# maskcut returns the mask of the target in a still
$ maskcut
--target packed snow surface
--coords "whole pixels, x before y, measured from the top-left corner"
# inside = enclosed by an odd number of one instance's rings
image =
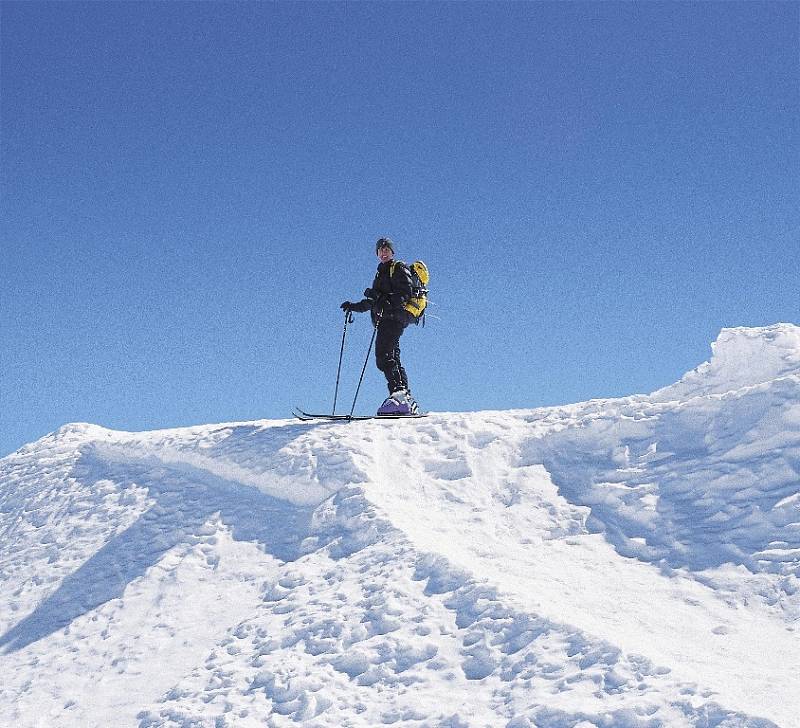
[[[657,726],[800,727],[800,327],[781,324],[763,329],[723,329],[710,361],[655,394],[535,410],[434,414],[424,419],[344,423],[264,421],[141,433],[116,432],[86,424],[71,424],[0,461],[0,723],[11,726],[103,727],[422,726],[449,728],[653,728]]]

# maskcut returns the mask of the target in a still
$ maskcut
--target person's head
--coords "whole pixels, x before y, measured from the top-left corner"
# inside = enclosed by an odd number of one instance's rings
[[[382,263],[390,261],[394,256],[394,244],[389,238],[383,237],[376,241],[376,252]]]

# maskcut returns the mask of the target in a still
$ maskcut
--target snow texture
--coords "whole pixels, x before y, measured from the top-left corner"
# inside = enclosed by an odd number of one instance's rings
[[[264,421],[138,433],[115,432],[90,424],[72,424],[0,460],[0,710],[4,726],[208,728],[266,726],[504,728],[798,727],[800,710],[800,327],[781,324],[763,329],[723,329],[710,361],[655,394],[544,409],[431,415],[424,420],[310,423]]]

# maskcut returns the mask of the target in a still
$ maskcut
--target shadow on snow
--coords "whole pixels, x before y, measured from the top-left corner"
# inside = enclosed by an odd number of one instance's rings
[[[282,561],[293,561],[299,554],[299,544],[308,533],[313,506],[300,506],[270,496],[252,487],[225,480],[201,470],[133,462],[120,463],[104,460],[90,446],[84,452],[76,468],[77,477],[88,483],[112,479],[122,490],[135,484],[148,489],[149,498],[156,502],[128,528],[114,536],[93,556],[76,571],[65,578],[59,587],[29,615],[0,638],[0,650],[6,653],[17,651],[56,632],[106,602],[121,597],[126,587],[159,561],[168,550],[200,533],[204,525],[217,513],[237,541],[256,542],[265,552]],[[282,433],[283,437],[296,437],[299,428],[286,428],[292,431]],[[272,442],[269,449],[279,449],[281,443]]]

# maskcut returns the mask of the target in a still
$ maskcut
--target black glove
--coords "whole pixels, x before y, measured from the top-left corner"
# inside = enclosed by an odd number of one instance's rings
[[[344,311],[365,312],[371,309],[373,303],[368,299],[363,299],[362,301],[355,303],[348,301],[343,302],[340,307]]]

